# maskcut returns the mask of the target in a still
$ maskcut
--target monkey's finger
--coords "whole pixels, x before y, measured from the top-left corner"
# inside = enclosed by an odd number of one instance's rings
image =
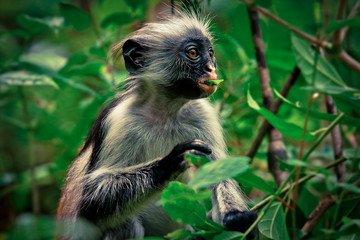
[[[175,154],[179,154],[189,150],[195,150],[200,151],[206,154],[211,154],[212,150],[209,148],[207,144],[200,140],[196,139],[194,140],[193,140],[179,144],[173,150]]]
[[[189,154],[198,156],[207,157],[208,157],[209,154],[207,154],[203,152],[195,150],[188,150],[190,151],[186,151],[185,154]]]

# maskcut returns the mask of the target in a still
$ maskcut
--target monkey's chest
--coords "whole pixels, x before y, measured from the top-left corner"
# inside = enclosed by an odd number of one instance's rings
[[[146,132],[153,133],[151,134],[146,134],[142,136],[143,140],[141,144],[141,149],[137,158],[142,162],[148,161],[157,158],[166,156],[177,144],[196,138],[203,139],[201,131],[197,125],[193,124],[186,123],[180,122],[170,122],[161,124],[159,123],[145,125],[143,128]]]

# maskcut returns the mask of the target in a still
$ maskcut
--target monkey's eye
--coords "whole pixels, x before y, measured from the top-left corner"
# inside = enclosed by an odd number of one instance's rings
[[[210,47],[209,50],[209,55],[211,59],[214,57],[214,52],[212,47]]]
[[[198,51],[194,48],[191,48],[187,50],[187,53],[190,58],[196,59],[199,55]]]

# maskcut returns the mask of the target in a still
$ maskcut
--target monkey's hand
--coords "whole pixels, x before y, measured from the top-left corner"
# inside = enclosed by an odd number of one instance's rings
[[[244,233],[247,231],[247,230],[253,223],[257,218],[257,214],[255,212],[251,211],[245,211],[233,210],[226,213],[223,220],[223,224],[226,229],[230,231],[238,231]],[[247,240],[253,239],[256,237],[257,233],[257,228],[254,228],[249,234],[247,237]]]
[[[201,156],[207,156],[213,152],[211,150],[203,141],[196,139],[189,141],[176,145],[173,149],[167,156],[160,160],[161,164],[160,168],[164,171],[164,175],[170,180],[171,178],[175,177],[179,174],[185,170],[188,164],[185,160],[185,154],[191,154]]]

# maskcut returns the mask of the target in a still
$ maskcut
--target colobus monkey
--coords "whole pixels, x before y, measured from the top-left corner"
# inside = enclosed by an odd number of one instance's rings
[[[125,89],[121,96],[114,101],[102,111],[93,125],[82,149],[70,168],[57,213],[58,218],[67,222],[69,226],[78,219],[85,219],[95,225],[101,234],[96,239],[117,239],[140,238],[147,236],[163,236],[181,227],[170,219],[168,215],[156,203],[162,191],[171,180],[187,181],[185,154],[189,153],[207,157],[214,160],[226,157],[227,153],[222,130],[217,114],[206,98],[216,91],[217,85],[206,85],[207,81],[219,78],[215,72],[216,62],[212,45],[212,37],[208,30],[209,22],[199,18],[197,14],[178,11],[175,15],[156,23],[149,23],[115,46],[113,50],[115,56],[120,50],[125,61],[125,66],[130,75],[127,81]],[[232,180],[227,180],[214,186],[212,200],[213,206],[210,217],[230,230],[244,232],[256,218],[256,214],[249,210],[236,182]]]

